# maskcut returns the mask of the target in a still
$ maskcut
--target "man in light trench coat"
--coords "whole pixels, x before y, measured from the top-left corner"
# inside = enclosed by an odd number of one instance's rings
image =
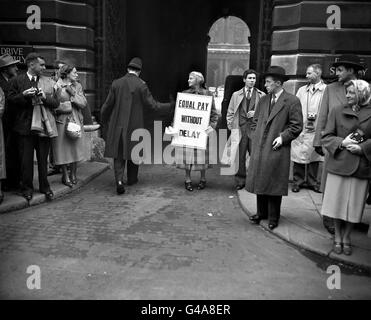
[[[321,66],[318,64],[314,64],[307,67],[306,76],[308,81],[307,85],[300,87],[296,95],[299,99],[302,105],[303,121],[303,130],[297,139],[292,141],[291,150],[291,159],[293,162],[293,179],[292,192],[299,192],[301,187],[306,187],[320,194],[320,182],[317,177],[318,175],[319,163],[323,161],[323,157],[314,151],[313,142],[319,113],[319,109],[326,85],[321,78],[322,70]]]
[[[252,133],[252,149],[246,182],[246,191],[257,194],[257,213],[249,218],[251,221],[258,224],[262,219],[268,219],[268,227],[272,230],[278,226],[280,215],[282,196],[287,195],[289,178],[291,142],[299,135],[303,127],[303,120],[301,104],[299,99],[294,95],[287,93],[282,86],[284,82],[288,79],[283,68],[278,66],[271,66],[265,76],[265,84],[268,94],[261,99],[256,109],[251,127]]]
[[[125,166],[127,166],[127,185],[132,185],[138,182],[138,174],[139,164],[133,161],[131,152],[138,142],[131,141],[132,133],[137,129],[144,128],[144,112],[151,109],[157,111],[169,111],[176,105],[174,104],[157,102],[152,96],[147,85],[143,80],[139,78],[142,68],[142,62],[140,58],[133,58],[128,65],[128,72],[124,77],[114,80],[112,84],[107,98],[101,110],[101,119],[103,124],[107,126],[105,157],[114,158],[114,169],[116,184],[116,190],[118,194],[123,194],[125,190],[123,181]]]

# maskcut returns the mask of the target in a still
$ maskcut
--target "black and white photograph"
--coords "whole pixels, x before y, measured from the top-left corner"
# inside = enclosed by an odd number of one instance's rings
[[[371,300],[371,1],[258,0],[0,0],[0,300],[94,300],[127,302],[125,319],[242,319],[237,313],[245,308],[233,302],[306,300]]]

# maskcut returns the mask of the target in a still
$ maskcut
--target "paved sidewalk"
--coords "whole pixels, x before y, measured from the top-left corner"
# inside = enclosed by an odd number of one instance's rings
[[[109,164],[107,163],[85,161],[87,162],[79,163],[77,171],[78,183],[72,188],[67,187],[61,183],[61,174],[53,175],[48,177],[49,182],[55,198],[59,198],[78,189],[96,177],[109,168]],[[46,202],[45,195],[40,193],[36,190],[34,193],[33,198],[29,203],[20,193],[12,192],[4,192],[4,200],[0,206],[0,214],[33,206]],[[37,189],[38,185],[37,166],[35,166],[34,188]]]
[[[369,230],[367,236],[367,230],[361,230],[355,229],[352,234],[353,253],[350,257],[343,254],[339,255],[335,254],[332,250],[332,237],[323,226],[320,212],[322,201],[322,195],[306,189],[301,189],[299,193],[292,193],[290,189],[288,197],[283,197],[280,222],[278,227],[271,232],[283,239],[293,244],[305,249],[336,260],[349,264],[363,267],[371,270],[371,235]],[[256,195],[250,193],[245,190],[240,190],[238,193],[240,203],[243,209],[248,216],[252,215],[256,213]],[[371,222],[371,206],[366,206],[365,212],[363,218],[364,226]],[[269,230],[267,220],[263,220],[260,224],[263,228]]]

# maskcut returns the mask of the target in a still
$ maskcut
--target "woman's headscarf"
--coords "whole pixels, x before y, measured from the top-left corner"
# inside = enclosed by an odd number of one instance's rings
[[[195,71],[193,71],[189,74],[192,75],[197,79],[200,86],[204,83],[204,75],[203,77],[202,73]]]
[[[360,106],[364,106],[370,103],[371,99],[371,91],[370,84],[367,82],[363,80],[351,80],[348,85],[349,86],[354,86],[356,95],[357,103]]]

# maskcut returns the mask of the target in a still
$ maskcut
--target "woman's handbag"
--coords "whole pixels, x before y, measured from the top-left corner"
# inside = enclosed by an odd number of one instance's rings
[[[70,138],[74,140],[81,138],[82,133],[81,132],[81,126],[74,121],[73,117],[69,117],[67,118],[66,127],[66,135]]]

